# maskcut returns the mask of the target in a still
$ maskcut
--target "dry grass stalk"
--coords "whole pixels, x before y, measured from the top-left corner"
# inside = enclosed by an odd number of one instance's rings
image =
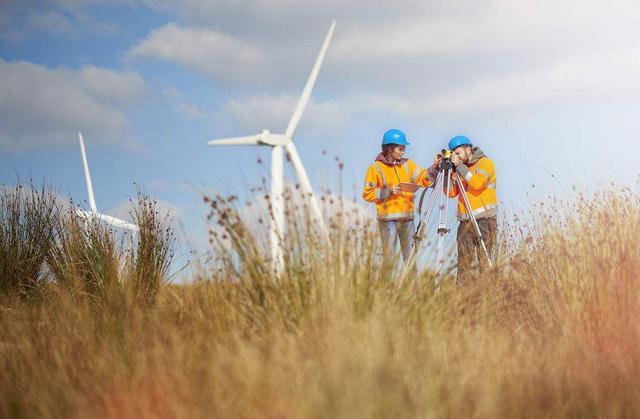
[[[304,216],[290,212],[291,233],[283,244],[290,265],[280,279],[273,276],[261,237],[256,237],[234,208],[234,199],[220,197],[209,201],[213,219],[222,228],[211,239],[220,251],[209,275],[187,285],[160,284],[154,306],[122,316],[120,307],[79,305],[65,287],[53,282],[36,305],[4,299],[0,308],[0,417],[143,417],[237,418],[468,417],[635,417],[640,411],[640,286],[638,281],[640,250],[635,239],[640,225],[640,200],[636,192],[618,189],[583,199],[573,207],[556,202],[551,209],[545,203],[529,221],[506,225],[498,266],[461,288],[447,280],[437,296],[427,272],[416,287],[397,287],[395,272],[378,270],[373,226],[353,229],[354,219],[333,219],[331,248],[319,247],[313,232],[304,226]]]

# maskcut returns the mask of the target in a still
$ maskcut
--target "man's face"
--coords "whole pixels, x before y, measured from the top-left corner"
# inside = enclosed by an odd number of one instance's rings
[[[394,145],[391,150],[391,157],[395,160],[400,160],[404,154],[405,150],[405,146],[401,145]]]
[[[468,163],[470,159],[471,155],[470,154],[470,147],[462,146],[455,148],[454,152],[460,159],[463,163]]]

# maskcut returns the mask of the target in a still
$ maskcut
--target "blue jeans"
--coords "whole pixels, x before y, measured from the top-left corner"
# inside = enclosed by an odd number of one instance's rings
[[[413,219],[408,220],[398,220],[386,221],[378,220],[378,224],[380,235],[382,240],[383,256],[386,261],[395,254],[396,248],[396,244],[399,238],[403,259],[403,260],[407,261],[413,246],[415,229]]]

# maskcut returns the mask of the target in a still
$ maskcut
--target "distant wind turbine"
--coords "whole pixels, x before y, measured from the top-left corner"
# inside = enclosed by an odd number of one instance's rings
[[[312,214],[324,236],[328,238],[328,233],[322,217],[322,213],[314,194],[308,177],[293,141],[294,134],[309,99],[334,31],[336,23],[335,19],[330,27],[303,91],[284,134],[272,134],[267,128],[258,134],[249,136],[229,138],[209,141],[208,145],[255,145],[272,147],[271,166],[271,189],[270,193],[273,216],[271,222],[271,247],[273,260],[276,270],[280,271],[284,265],[282,251],[279,238],[284,229],[284,221],[285,217],[283,199],[282,197],[284,186],[283,148],[287,150],[303,192],[309,199]]]
[[[130,230],[135,232],[139,231],[139,227],[135,225],[115,217],[99,213],[97,209],[88,165],[83,137],[81,133],[78,133],[82,157],[89,204],[91,211],[87,211],[76,207],[76,214],[80,217],[87,220],[97,220],[113,226]]]

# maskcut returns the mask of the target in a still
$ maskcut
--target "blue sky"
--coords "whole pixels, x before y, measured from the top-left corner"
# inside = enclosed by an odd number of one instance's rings
[[[46,180],[77,201],[87,199],[76,132],[84,133],[99,210],[124,216],[127,201],[139,185],[175,212],[191,241],[201,247],[206,241],[205,214],[200,191],[240,192],[245,198],[269,168],[256,163],[257,157],[268,163],[268,149],[206,147],[208,139],[252,134],[268,127],[272,132],[283,132],[331,21],[337,18],[337,28],[310,102],[296,134],[297,148],[315,186],[335,187],[341,175],[345,194],[359,193],[365,171],[378,150],[381,134],[391,126],[405,130],[410,138],[409,156],[425,165],[453,134],[466,134],[497,162],[500,199],[507,210],[524,210],[531,202],[531,185],[535,184],[540,197],[548,190],[571,194],[574,183],[588,188],[614,181],[634,184],[640,171],[635,148],[640,99],[640,4],[635,1],[416,1],[315,1],[118,0],[4,0],[0,6],[0,183],[14,183],[16,174]],[[338,154],[346,164],[343,175],[336,174],[334,158]]]

